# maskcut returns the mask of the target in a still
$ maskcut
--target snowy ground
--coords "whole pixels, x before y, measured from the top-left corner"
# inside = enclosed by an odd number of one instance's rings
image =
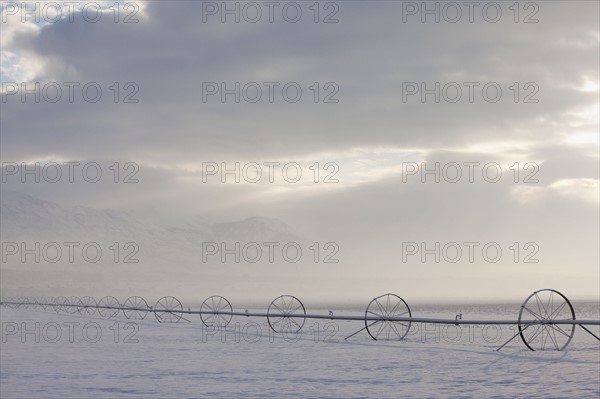
[[[302,335],[286,338],[272,334],[263,320],[238,317],[233,319],[226,331],[210,331],[203,327],[196,315],[190,316],[192,323],[166,325],[157,323],[152,315],[132,326],[123,318],[108,322],[96,316],[63,315],[49,311],[1,308],[2,327],[0,395],[1,399],[24,398],[117,398],[276,397],[342,398],[359,397],[419,398],[426,397],[503,398],[600,398],[600,345],[579,327],[570,345],[564,352],[531,352],[517,339],[498,353],[493,350],[513,335],[514,328],[463,327],[460,331],[455,328],[431,325],[412,331],[406,342],[374,342],[364,331],[347,341],[342,338],[364,326],[359,322],[306,321]],[[452,317],[461,311],[464,318],[516,318],[517,304],[498,306],[480,306],[413,307],[413,316]],[[598,304],[575,304],[577,318],[598,318]],[[356,308],[345,313],[360,314],[362,310]],[[328,313],[326,308],[312,312]]]

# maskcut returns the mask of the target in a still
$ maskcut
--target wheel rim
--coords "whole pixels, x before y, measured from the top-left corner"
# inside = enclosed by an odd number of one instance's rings
[[[27,307],[26,302],[27,304],[27,298],[19,298],[17,306],[17,308],[21,308],[26,309]]]
[[[126,318],[129,319],[141,320],[145,318],[149,309],[147,302],[142,297],[136,296],[132,296],[125,301],[123,305],[123,312]]]
[[[79,314],[86,315],[92,315],[96,313],[97,302],[96,301],[93,297],[87,296],[83,296],[80,300],[81,307],[80,305],[77,310]]]
[[[99,315],[105,318],[111,318],[116,316],[119,312],[120,308],[120,304],[118,300],[114,297],[110,296],[102,297],[98,303],[98,311]]]
[[[47,309],[46,308],[45,301],[46,303],[45,298],[41,297],[37,297],[36,300],[37,307],[43,310]]]
[[[53,302],[52,303],[52,298],[48,297],[44,297],[43,300],[44,305],[42,306],[44,310],[46,310],[50,307]]]
[[[203,302],[200,308],[200,317],[203,323],[207,327],[226,327],[230,322],[232,318],[232,314],[221,314],[222,312],[227,313],[227,312],[231,313],[233,310],[229,301],[225,298],[221,296],[211,296]]]
[[[68,305],[64,307],[64,308],[67,313],[72,314],[76,313],[81,305],[81,299],[75,296],[71,296],[66,299],[65,305]]]
[[[53,303],[53,307],[56,312],[59,313],[65,311],[66,311],[66,307],[64,305],[68,303],[68,301],[66,297],[61,296],[54,299]]]
[[[157,301],[155,307],[154,306],[155,311],[154,313],[157,320],[161,323],[177,323],[182,319],[181,312],[183,309],[181,302],[177,298],[170,296],[165,296]]]
[[[279,333],[296,333],[301,330],[305,322],[305,317],[289,317],[292,315],[305,315],[306,313],[304,306],[298,298],[290,295],[283,295],[274,299],[269,306],[267,313],[267,317],[269,325],[274,332]]]
[[[30,297],[28,297],[24,299],[23,303],[23,307],[26,309],[34,308],[34,305],[35,299]]]
[[[9,298],[8,297],[7,302],[12,302],[9,304],[7,304],[8,307],[12,309],[16,309],[17,307],[18,306],[14,303],[17,302],[17,298]]]
[[[555,350],[560,351],[567,347],[571,340],[574,334],[575,328],[575,324],[532,324],[522,319],[527,318],[534,321],[552,322],[558,320],[575,320],[575,315],[574,310],[569,300],[561,293],[552,289],[544,289],[535,292],[530,295],[521,306],[518,323],[519,333],[524,343],[531,351],[542,350]]]
[[[365,327],[370,336],[375,340],[404,340],[410,329],[411,321],[396,321],[390,320],[387,318],[404,317],[411,317],[411,312],[409,307],[405,301],[400,297],[394,294],[384,294],[372,300],[367,307],[365,314]],[[372,317],[380,318],[380,320],[368,320]]]

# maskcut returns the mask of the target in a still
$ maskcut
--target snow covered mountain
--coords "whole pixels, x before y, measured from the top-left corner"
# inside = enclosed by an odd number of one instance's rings
[[[199,217],[194,216],[184,219],[167,219],[155,214],[151,215],[110,209],[98,209],[80,206],[74,207],[64,207],[58,204],[18,192],[3,190],[0,200],[0,209],[2,241],[52,242],[77,241],[92,241],[101,243],[126,242],[137,242],[147,255],[162,257],[168,254],[168,259],[174,254],[180,259],[191,255],[195,257],[200,255],[198,250],[204,242],[259,242],[279,242],[300,241],[299,237],[283,221],[261,217],[251,217],[240,221],[212,224]]]
[[[241,221],[211,224],[198,217],[194,217],[184,220],[176,220],[169,223],[164,221],[156,215],[141,215],[130,212],[107,209],[98,209],[81,206],[67,208],[52,202],[14,191],[3,191],[0,197],[0,213],[2,221],[2,233],[12,237],[26,237],[37,236],[47,233],[54,235],[74,235],[79,234],[117,237],[124,236],[135,236],[140,238],[153,238],[172,235],[181,238],[186,236],[190,239],[251,240],[255,241],[268,240],[293,240],[299,238],[284,222],[274,219],[254,216]]]
[[[253,280],[247,273],[262,273],[266,276],[273,276],[274,265],[266,261],[265,255],[259,263],[235,262],[231,256],[225,264],[218,253],[208,257],[203,256],[205,243],[217,243],[211,248],[242,248],[247,243],[277,242],[281,244],[292,241],[301,243],[302,239],[280,220],[261,217],[252,217],[239,221],[212,224],[198,216],[179,218],[151,212],[99,209],[82,206],[69,207],[15,191],[2,190],[0,197],[0,228],[2,245],[1,288],[5,295],[15,295],[20,291],[43,295],[71,293],[102,296],[107,291],[124,296],[135,292],[149,295],[155,292],[169,291],[192,295],[199,287],[209,292],[216,292],[227,287],[228,278],[243,278],[248,284]],[[97,262],[85,259],[83,247],[91,243],[100,248],[102,253]],[[31,253],[23,262],[23,244],[29,252],[38,245],[39,263]],[[66,242],[79,244],[74,251],[74,261],[68,260]],[[60,261],[53,262],[56,246],[62,249]],[[267,281],[262,276],[255,281]],[[51,248],[45,253],[44,246]]]

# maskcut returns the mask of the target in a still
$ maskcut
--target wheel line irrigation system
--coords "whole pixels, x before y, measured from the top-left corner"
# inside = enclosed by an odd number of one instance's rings
[[[335,315],[330,311],[328,315],[322,314],[307,314],[304,305],[297,297],[289,295],[281,295],[271,302],[266,312],[234,311],[230,302],[222,296],[210,296],[202,304],[199,310],[185,309],[177,298],[170,296],[161,297],[152,308],[142,297],[132,296],[121,304],[115,297],[107,296],[97,301],[92,297],[18,298],[0,298],[0,305],[12,308],[25,308],[34,307],[73,314],[92,315],[97,311],[101,317],[110,318],[117,316],[121,311],[127,319],[142,320],[151,312],[160,323],[176,323],[182,321],[190,322],[184,315],[198,314],[206,327],[216,327],[225,328],[234,316],[255,317],[266,318],[271,329],[277,333],[298,333],[307,319],[318,319],[356,321],[365,322],[363,327],[345,338],[348,339],[365,330],[373,340],[405,340],[412,323],[424,323],[454,325],[518,325],[518,332],[495,350],[500,350],[519,334],[529,350],[564,350],[572,339],[577,325],[600,342],[600,338],[586,327],[591,325],[600,326],[600,320],[576,320],[574,308],[569,300],[561,293],[553,289],[542,289],[532,293],[521,306],[517,320],[462,320],[460,315],[452,319],[428,318],[413,317],[408,304],[399,296],[389,293],[374,298],[368,305],[363,315]]]

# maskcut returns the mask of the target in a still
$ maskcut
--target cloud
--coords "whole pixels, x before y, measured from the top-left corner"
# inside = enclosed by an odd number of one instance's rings
[[[214,221],[235,220],[258,214],[285,220],[310,236],[341,242],[345,259],[318,288],[333,284],[335,272],[344,276],[334,290],[339,296],[365,283],[364,292],[409,280],[432,284],[446,296],[467,292],[474,283],[497,296],[505,286],[523,287],[559,284],[574,275],[586,276],[584,288],[573,278],[569,287],[580,292],[597,293],[598,235],[598,4],[593,2],[540,2],[539,23],[514,23],[508,8],[502,22],[420,23],[418,18],[402,23],[402,2],[340,2],[339,24],[314,24],[310,13],[299,22],[220,23],[219,15],[202,22],[202,2],[145,2],[137,24],[114,23],[110,18],[88,24],[77,12],[74,20],[42,25],[9,23],[2,25],[3,75],[16,81],[79,82],[75,102],[21,102],[18,93],[2,104],[2,162],[100,162],[106,170],[113,162],[135,162],[140,168],[138,184],[87,183],[27,184],[11,180],[2,187],[66,204],[183,216],[200,214]],[[419,241],[500,240],[504,245],[531,240],[539,243],[544,260],[537,264],[466,265],[444,269],[439,265],[398,265],[398,247],[403,240]],[[306,179],[296,183],[202,183],[202,163],[260,163],[273,161],[301,163]],[[472,162],[499,164],[504,174],[500,183],[483,181],[479,172],[476,183],[422,183],[418,174],[404,182],[403,162],[429,165]],[[228,87],[249,82],[280,82],[273,104],[264,98],[257,103],[221,103],[218,95],[202,102],[202,82],[227,82]],[[456,103],[413,95],[403,102],[403,82],[425,83],[427,88],[462,89],[462,99]],[[314,162],[321,166],[321,180],[327,173],[323,165],[335,162],[339,184],[314,184],[310,179]],[[283,101],[280,89],[287,82],[297,82],[303,89],[303,98],[295,104]],[[94,104],[82,100],[81,86],[94,81],[104,89],[102,99]],[[496,103],[483,99],[482,88],[488,82],[502,87],[502,99]],[[317,280],[323,268],[313,268],[298,281]],[[536,184],[522,182],[534,169],[525,169],[527,164],[537,165]],[[461,278],[463,282],[444,290],[442,281]],[[338,87],[336,104],[321,102]],[[470,103],[467,82],[478,82]],[[418,296],[419,284],[407,284],[404,288]],[[319,86],[319,103],[314,103],[314,82]],[[127,94],[140,102],[122,103]],[[119,87],[118,103],[114,103],[115,87]]]
[[[597,103],[597,90],[581,91],[580,86],[594,87],[597,67],[594,4],[586,2],[567,9],[559,4],[543,4],[544,17],[536,24],[514,24],[508,17],[498,25],[481,22],[452,25],[442,24],[400,23],[401,5],[342,4],[343,17],[338,24],[317,24],[304,20],[299,23],[220,24],[217,20],[201,23],[202,4],[149,2],[139,24],[116,24],[106,18],[97,23],[63,21],[44,26],[33,42],[21,46],[47,63],[40,80],[99,82],[106,92],[103,101],[90,105],[80,99],[73,104],[22,104],[11,99],[5,106],[3,155],[16,160],[34,152],[39,158],[55,152],[69,158],[90,159],[110,152],[117,157],[150,163],[192,162],[199,158],[297,156],[326,151],[344,151],[356,147],[380,146],[406,148],[451,147],[501,141],[524,140],[535,143],[561,142],[567,134],[581,134],[581,128],[568,125],[576,121],[572,114]],[[297,82],[303,87],[303,101],[291,105],[280,99],[273,104],[201,102],[202,82],[260,82],[264,81]],[[480,81],[475,102],[421,104],[418,100],[402,103],[402,82],[426,82],[430,88],[435,83]],[[139,104],[113,104],[109,86],[115,82],[137,82]],[[313,104],[310,84],[337,82],[339,104]],[[487,82],[496,82],[503,87],[503,100],[494,104],[482,100],[481,87]],[[524,88],[528,81],[536,83],[538,104],[513,103],[513,82],[519,82],[520,101],[536,87]],[[598,126],[589,120],[585,132]],[[34,108],[37,118],[26,117]],[[66,113],[55,119],[57,112]],[[54,119],[51,126],[44,121]]]

